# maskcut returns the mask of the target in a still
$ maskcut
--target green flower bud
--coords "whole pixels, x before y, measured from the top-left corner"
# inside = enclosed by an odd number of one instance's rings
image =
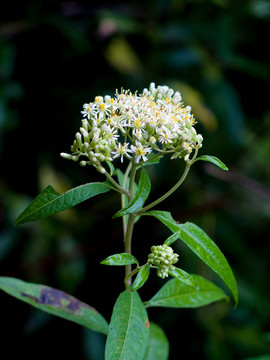
[[[159,277],[164,278],[168,276],[169,272],[169,270],[173,270],[174,268],[173,264],[175,264],[178,260],[178,254],[173,253],[173,249],[165,244],[164,245],[154,246],[151,247],[151,252],[148,256],[148,263],[153,266],[157,266],[157,274]]]
[[[64,153],[60,153],[60,156],[65,159],[71,160],[72,159],[72,155],[70,154]]]

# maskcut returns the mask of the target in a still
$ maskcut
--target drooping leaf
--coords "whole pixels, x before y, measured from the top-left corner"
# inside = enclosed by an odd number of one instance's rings
[[[209,162],[213,164],[223,170],[227,171],[229,170],[227,166],[220,160],[217,157],[208,155],[204,155],[195,159],[194,162],[198,161],[200,160]]]
[[[61,291],[44,285],[28,283],[21,280],[9,277],[0,277],[0,289],[14,297],[31,305],[43,311],[63,318],[84,326],[95,331],[107,334],[108,330],[108,324],[101,314],[98,313],[94,308],[66,293]]]
[[[142,360],[145,354],[149,339],[149,323],[146,310],[137,292],[135,291],[126,290],[120,294],[115,304],[110,324],[105,350],[105,360]]]
[[[185,308],[195,308],[203,306],[219,300],[227,299],[227,295],[218,287],[214,284],[208,280],[198,275],[191,275],[193,281],[196,285],[195,287],[186,284],[176,279],[169,280],[150,300],[145,303],[145,307],[162,307]]]
[[[169,343],[167,338],[163,330],[156,324],[152,322],[150,322],[150,334],[148,347],[146,353],[146,354],[143,360],[168,360],[169,358]]]
[[[100,263],[106,265],[127,265],[136,263],[138,266],[139,264],[136,258],[130,254],[128,253],[121,253],[119,254],[115,254],[108,257]]]
[[[137,290],[143,286],[147,280],[149,276],[150,272],[150,267],[148,263],[147,263],[140,269],[132,285],[132,290]]]
[[[238,290],[235,278],[231,268],[222,252],[218,247],[209,237],[206,233],[195,224],[188,222],[184,224],[179,224],[174,221],[169,212],[163,211],[151,211],[144,214],[145,215],[150,215],[155,217],[168,227],[173,233],[178,233],[181,240],[200,258],[214,271],[218,274],[231,291],[235,301],[235,307],[238,302]]]
[[[175,267],[174,270],[169,270],[169,274],[178,280],[187,284],[187,285],[195,287],[195,283],[194,283],[192,278],[190,274],[189,274],[183,270],[179,268]]]
[[[137,191],[134,197],[131,201],[127,206],[116,213],[113,217],[113,218],[120,217],[125,215],[130,214],[141,208],[144,204],[146,200],[147,199],[151,189],[151,184],[150,179],[147,172],[143,167],[141,173]]]
[[[63,194],[58,193],[53,187],[49,186],[44,189],[30,204],[20,215],[17,219],[15,223],[17,225],[47,217],[58,212],[60,212],[78,204],[92,197],[102,193],[108,192],[110,188],[107,184],[103,183],[95,182],[97,183],[90,183],[79,186],[70,190]]]

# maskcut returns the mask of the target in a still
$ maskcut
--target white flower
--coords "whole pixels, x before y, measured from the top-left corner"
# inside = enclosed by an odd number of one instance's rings
[[[170,132],[171,131],[166,128],[163,130],[159,131],[159,140],[160,142],[165,144],[172,143],[175,136],[174,134]]]
[[[131,152],[130,153],[132,152],[128,147],[129,144],[128,143],[124,143],[123,145],[119,142],[116,148],[117,149],[112,152],[113,158],[114,159],[120,157],[121,157],[121,162],[123,162],[123,156],[125,156],[130,159],[131,158],[129,154],[127,153]]]
[[[146,155],[151,153],[152,149],[151,147],[147,147],[143,146],[140,142],[136,141],[136,146],[131,145],[131,149],[134,154],[135,154],[136,162],[136,163],[140,163],[139,162],[142,157],[142,159],[145,163],[148,160],[146,156]]]
[[[92,115],[96,116],[95,105],[96,104],[90,103],[85,103],[83,106],[83,111],[80,112],[83,114],[83,117],[87,117],[89,120],[91,116]]]

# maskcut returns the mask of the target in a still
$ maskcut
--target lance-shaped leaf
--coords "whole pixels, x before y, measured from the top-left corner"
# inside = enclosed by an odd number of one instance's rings
[[[146,353],[146,354],[143,360],[168,360],[169,356],[169,343],[167,338],[163,330],[156,324],[152,322],[150,322],[150,334],[148,347]]]
[[[18,218],[15,223],[17,225],[47,217],[53,214],[60,212],[78,204],[92,197],[102,193],[108,192],[110,188],[107,184],[98,182],[96,183],[90,183],[79,186],[70,190],[63,194],[58,193],[53,187],[49,186],[44,189],[30,204],[21,214]]]
[[[198,275],[192,275],[192,279],[196,286],[196,287],[188,285],[175,279],[170,280],[147,302],[145,304],[146,307],[161,307],[184,308],[195,308],[210,304],[210,303],[228,298],[226,294],[218,287],[208,280]]]
[[[209,162],[213,164],[223,170],[227,171],[229,170],[227,166],[220,160],[217,157],[208,155],[204,155],[195,159],[194,162],[198,161],[200,160]]]
[[[187,285],[195,287],[195,283],[194,283],[192,278],[190,274],[189,274],[183,270],[179,268],[175,267],[174,270],[169,270],[169,274],[178,280],[187,284]]]
[[[108,257],[100,263],[106,265],[117,265],[115,266],[127,265],[136,263],[138,266],[139,264],[136,258],[130,254],[128,253],[121,253],[119,254],[115,254]]]
[[[21,280],[9,277],[0,277],[0,289],[14,297],[39,309],[46,312],[63,318],[84,326],[95,331],[107,334],[108,330],[108,324],[101,314],[100,314],[92,307],[82,302],[70,295],[59,290],[46,286],[38,284],[28,283]]]
[[[135,291],[126,290],[120,294],[115,304],[110,324],[105,350],[105,360],[142,360],[145,354],[149,339],[149,322],[145,308],[137,292]]]
[[[231,291],[235,301],[235,307],[238,302],[238,291],[236,281],[231,268],[222,252],[218,247],[209,237],[204,231],[194,224],[189,222],[182,224],[177,224],[174,220],[169,212],[163,211],[151,211],[144,214],[146,215],[150,215],[155,217],[168,227],[173,233],[178,233],[181,240],[200,258],[214,271],[218,274]]]
[[[147,199],[151,189],[151,182],[147,172],[143,167],[141,173],[137,191],[134,197],[128,205],[119,211],[115,214],[114,214],[113,218],[120,217],[125,215],[130,214],[136,211],[142,207]]]
[[[150,272],[150,265],[147,263],[140,269],[132,285],[132,289],[135,290],[137,290],[143,286],[147,280],[149,276]]]

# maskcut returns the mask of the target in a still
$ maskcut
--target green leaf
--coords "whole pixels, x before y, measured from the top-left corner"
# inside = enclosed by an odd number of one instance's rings
[[[134,197],[128,205],[124,208],[120,210],[115,214],[114,214],[113,218],[120,217],[129,214],[133,213],[142,207],[147,199],[151,189],[151,184],[150,179],[147,172],[143,167],[141,173],[137,191]]]
[[[106,163],[108,166],[110,170],[110,175],[112,176],[114,173],[115,169],[113,163],[109,161],[106,161]]]
[[[150,272],[150,267],[148,263],[141,268],[136,277],[134,281],[132,286],[132,290],[137,290],[143,286],[147,280],[149,276]]]
[[[146,353],[146,354],[143,360],[168,360],[169,356],[169,343],[167,338],[163,330],[156,324],[152,322],[150,322],[150,334],[148,347]]]
[[[164,241],[164,245],[165,245],[169,246],[177,240],[179,239],[179,237],[181,230],[178,230],[180,231],[174,233]]]
[[[188,285],[175,279],[170,280],[147,302],[145,304],[146,307],[161,307],[184,308],[195,308],[207,305],[213,302],[225,299],[227,299],[227,295],[218,287],[208,280],[198,275],[191,275],[193,281],[196,285],[196,287]]]
[[[231,291],[235,301],[235,307],[238,302],[238,291],[236,281],[230,266],[222,252],[218,247],[208,236],[204,231],[194,224],[189,222],[182,224],[178,224],[174,221],[169,212],[163,211],[151,211],[144,214],[145,215],[150,215],[155,217],[168,227],[173,233],[178,233],[181,240],[200,258],[214,271],[218,274]]]
[[[84,326],[92,330],[107,334],[108,330],[108,324],[101,314],[98,313],[95,309],[64,292],[50,287],[38,284],[28,283],[21,280],[9,277],[0,277],[0,289],[12,296],[33,306],[48,313],[55,315]]]
[[[96,195],[107,192],[111,189],[104,183],[98,183],[90,183],[79,186],[70,190],[63,194],[61,194],[54,190],[54,188],[50,186],[46,187],[30,204],[22,213],[17,219],[15,223],[17,225],[47,217],[58,212],[60,212],[78,204]]]
[[[115,254],[108,257],[100,263],[106,265],[118,265],[116,266],[123,265],[127,265],[136,263],[138,266],[139,264],[136,258],[130,254],[128,253],[121,253],[119,254]]]
[[[175,267],[174,270],[169,270],[169,274],[178,280],[187,284],[187,285],[195,287],[196,285],[193,281],[193,280],[190,274],[189,274],[183,270],[179,268]]]
[[[156,156],[156,154],[151,154],[147,155],[148,160],[146,161],[148,162],[143,162],[141,166],[142,167],[148,166],[150,165],[154,165],[159,163],[161,158],[164,156],[162,155]]]
[[[149,323],[146,310],[137,292],[135,291],[126,290],[120,294],[115,304],[110,324],[105,350],[105,360],[142,360],[145,354],[149,339]]]
[[[214,156],[204,155],[195,159],[194,162],[195,162],[200,160],[209,162],[222,169],[223,170],[227,171],[229,170],[227,166],[220,160],[216,157]]]

